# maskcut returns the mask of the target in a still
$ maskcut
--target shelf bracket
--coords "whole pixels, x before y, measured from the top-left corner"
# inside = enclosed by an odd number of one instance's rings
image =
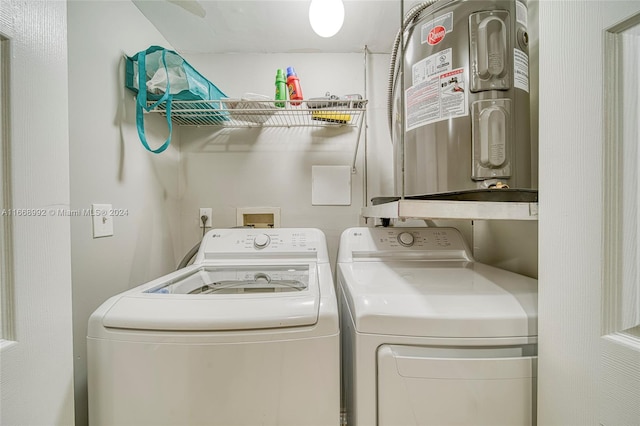
[[[356,165],[358,149],[359,149],[360,140],[363,126],[367,127],[364,123],[366,119],[366,115],[363,111],[363,117],[361,117],[360,123],[358,127],[358,133],[356,139],[356,145],[354,149],[352,164],[351,168],[352,174],[356,174],[357,172]]]

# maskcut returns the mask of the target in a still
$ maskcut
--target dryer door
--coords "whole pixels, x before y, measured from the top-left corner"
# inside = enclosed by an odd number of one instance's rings
[[[377,352],[378,374],[378,425],[436,425],[440,426],[451,425],[488,426],[505,425],[514,426],[535,424],[536,360],[534,344],[515,347],[471,348],[444,348],[394,345],[382,345]]]

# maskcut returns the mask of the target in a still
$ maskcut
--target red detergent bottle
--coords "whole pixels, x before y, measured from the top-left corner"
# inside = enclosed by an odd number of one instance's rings
[[[303,98],[303,96],[299,80],[295,71],[293,67],[287,67],[287,80],[286,82],[289,95],[290,104],[295,106],[300,105]]]

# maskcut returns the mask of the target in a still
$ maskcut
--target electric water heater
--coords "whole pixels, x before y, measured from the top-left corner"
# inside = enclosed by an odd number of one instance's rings
[[[438,0],[419,4],[407,12],[392,53],[389,87],[389,119],[394,149],[396,195],[411,196],[473,190],[490,192],[494,188],[532,189],[532,179],[529,100],[529,61],[526,4],[518,0]]]

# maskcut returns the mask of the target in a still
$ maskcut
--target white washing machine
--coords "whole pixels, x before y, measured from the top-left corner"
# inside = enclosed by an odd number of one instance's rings
[[[342,233],[336,270],[342,330],[343,391],[348,426],[417,425],[517,426],[535,424],[537,329],[537,280],[476,262],[458,230],[451,228],[351,228]]]
[[[100,425],[199,425],[338,425],[340,420],[339,328],[337,303],[324,233],[315,229],[218,229],[207,232],[192,265],[109,299],[90,316],[88,327],[88,384],[90,425]]]

